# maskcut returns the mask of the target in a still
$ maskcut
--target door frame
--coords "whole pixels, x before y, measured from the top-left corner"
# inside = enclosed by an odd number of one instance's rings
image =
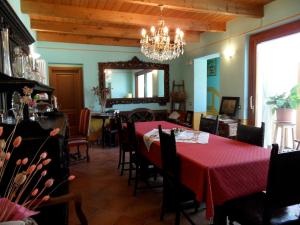
[[[249,41],[249,53],[248,88],[248,125],[255,125],[255,117],[256,95],[256,69],[257,71],[256,65],[257,61],[256,57],[257,51],[257,45],[263,42],[282,37],[296,33],[300,32],[300,20],[296,21],[282,25],[251,35]]]

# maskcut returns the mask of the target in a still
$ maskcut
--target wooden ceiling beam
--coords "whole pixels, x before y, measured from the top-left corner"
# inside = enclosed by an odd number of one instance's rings
[[[190,12],[207,13],[214,13],[227,15],[242,16],[247,16],[257,18],[263,17],[263,5],[252,5],[242,2],[223,0],[118,0],[122,2],[127,2],[136,4],[145,5],[155,6],[162,5],[166,8],[182,11]]]
[[[115,11],[95,9],[79,7],[46,3],[37,2],[25,0],[22,0],[21,5],[22,12],[32,15],[49,16],[78,19],[90,21],[101,21],[106,22],[126,25],[145,26],[157,25],[156,24],[160,18],[159,16],[147,15]],[[171,17],[164,17],[167,26],[173,29],[178,27],[183,30],[202,31],[219,31],[221,32],[226,30],[226,22],[219,23],[208,21],[203,21],[192,19],[186,19]]]
[[[49,32],[37,31],[37,40],[40,41],[60,42],[69,43],[91,44],[100,45],[124,46],[135,47],[139,47],[140,45],[139,40],[137,39],[128,39],[105,37],[93,36],[83,35],[60,33]]]
[[[125,37],[129,39],[140,39],[141,37],[140,33],[142,28],[136,27],[119,27],[121,26],[116,27],[109,25],[105,24],[91,25],[87,25],[72,23],[61,22],[51,21],[47,21],[31,19],[31,27],[33,30],[40,31],[52,32],[61,33],[67,33],[74,34],[89,35],[105,37],[114,37],[121,38]],[[200,38],[200,32],[190,31],[185,31],[185,36],[186,42],[199,42]],[[174,34],[174,32],[170,34],[171,38]]]

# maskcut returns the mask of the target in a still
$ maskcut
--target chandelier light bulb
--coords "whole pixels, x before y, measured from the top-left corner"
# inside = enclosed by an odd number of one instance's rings
[[[163,29],[164,34],[168,34],[168,27],[165,26]]]
[[[155,32],[155,27],[153,25],[150,30],[153,35]]]
[[[183,48],[185,44],[184,38],[184,32],[177,28],[175,32],[174,39],[169,36],[169,28],[165,24],[164,20],[158,20],[158,26],[156,29],[153,25],[150,29],[150,32],[148,32],[143,28],[141,32],[142,37],[140,41],[141,45],[141,52],[147,57],[153,60],[163,61],[175,59],[176,58],[183,54],[184,50]]]
[[[143,28],[141,32],[142,37],[145,37],[147,32],[145,32],[147,31]]]

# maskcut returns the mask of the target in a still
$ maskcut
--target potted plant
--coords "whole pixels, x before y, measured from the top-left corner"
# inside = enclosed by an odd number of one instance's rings
[[[299,92],[300,84],[298,84],[292,88],[289,93],[284,93],[270,97],[268,101],[267,100],[267,104],[272,106],[272,110],[273,114],[276,110],[277,121],[282,122],[295,122],[296,114],[296,110],[297,108],[300,104],[300,97]]]

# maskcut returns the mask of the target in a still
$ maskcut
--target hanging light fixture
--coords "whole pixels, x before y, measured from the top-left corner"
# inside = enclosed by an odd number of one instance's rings
[[[162,61],[175,59],[181,55],[184,51],[183,46],[185,45],[184,36],[184,32],[178,28],[176,30],[175,36],[172,42],[169,35],[169,29],[165,24],[164,20],[160,19],[158,23],[158,28],[156,29],[153,25],[151,28],[149,33],[143,28],[141,33],[142,37],[140,41],[141,45],[141,52],[147,57],[151,59],[156,60]],[[161,18],[162,16],[163,6],[160,6],[161,14]]]

